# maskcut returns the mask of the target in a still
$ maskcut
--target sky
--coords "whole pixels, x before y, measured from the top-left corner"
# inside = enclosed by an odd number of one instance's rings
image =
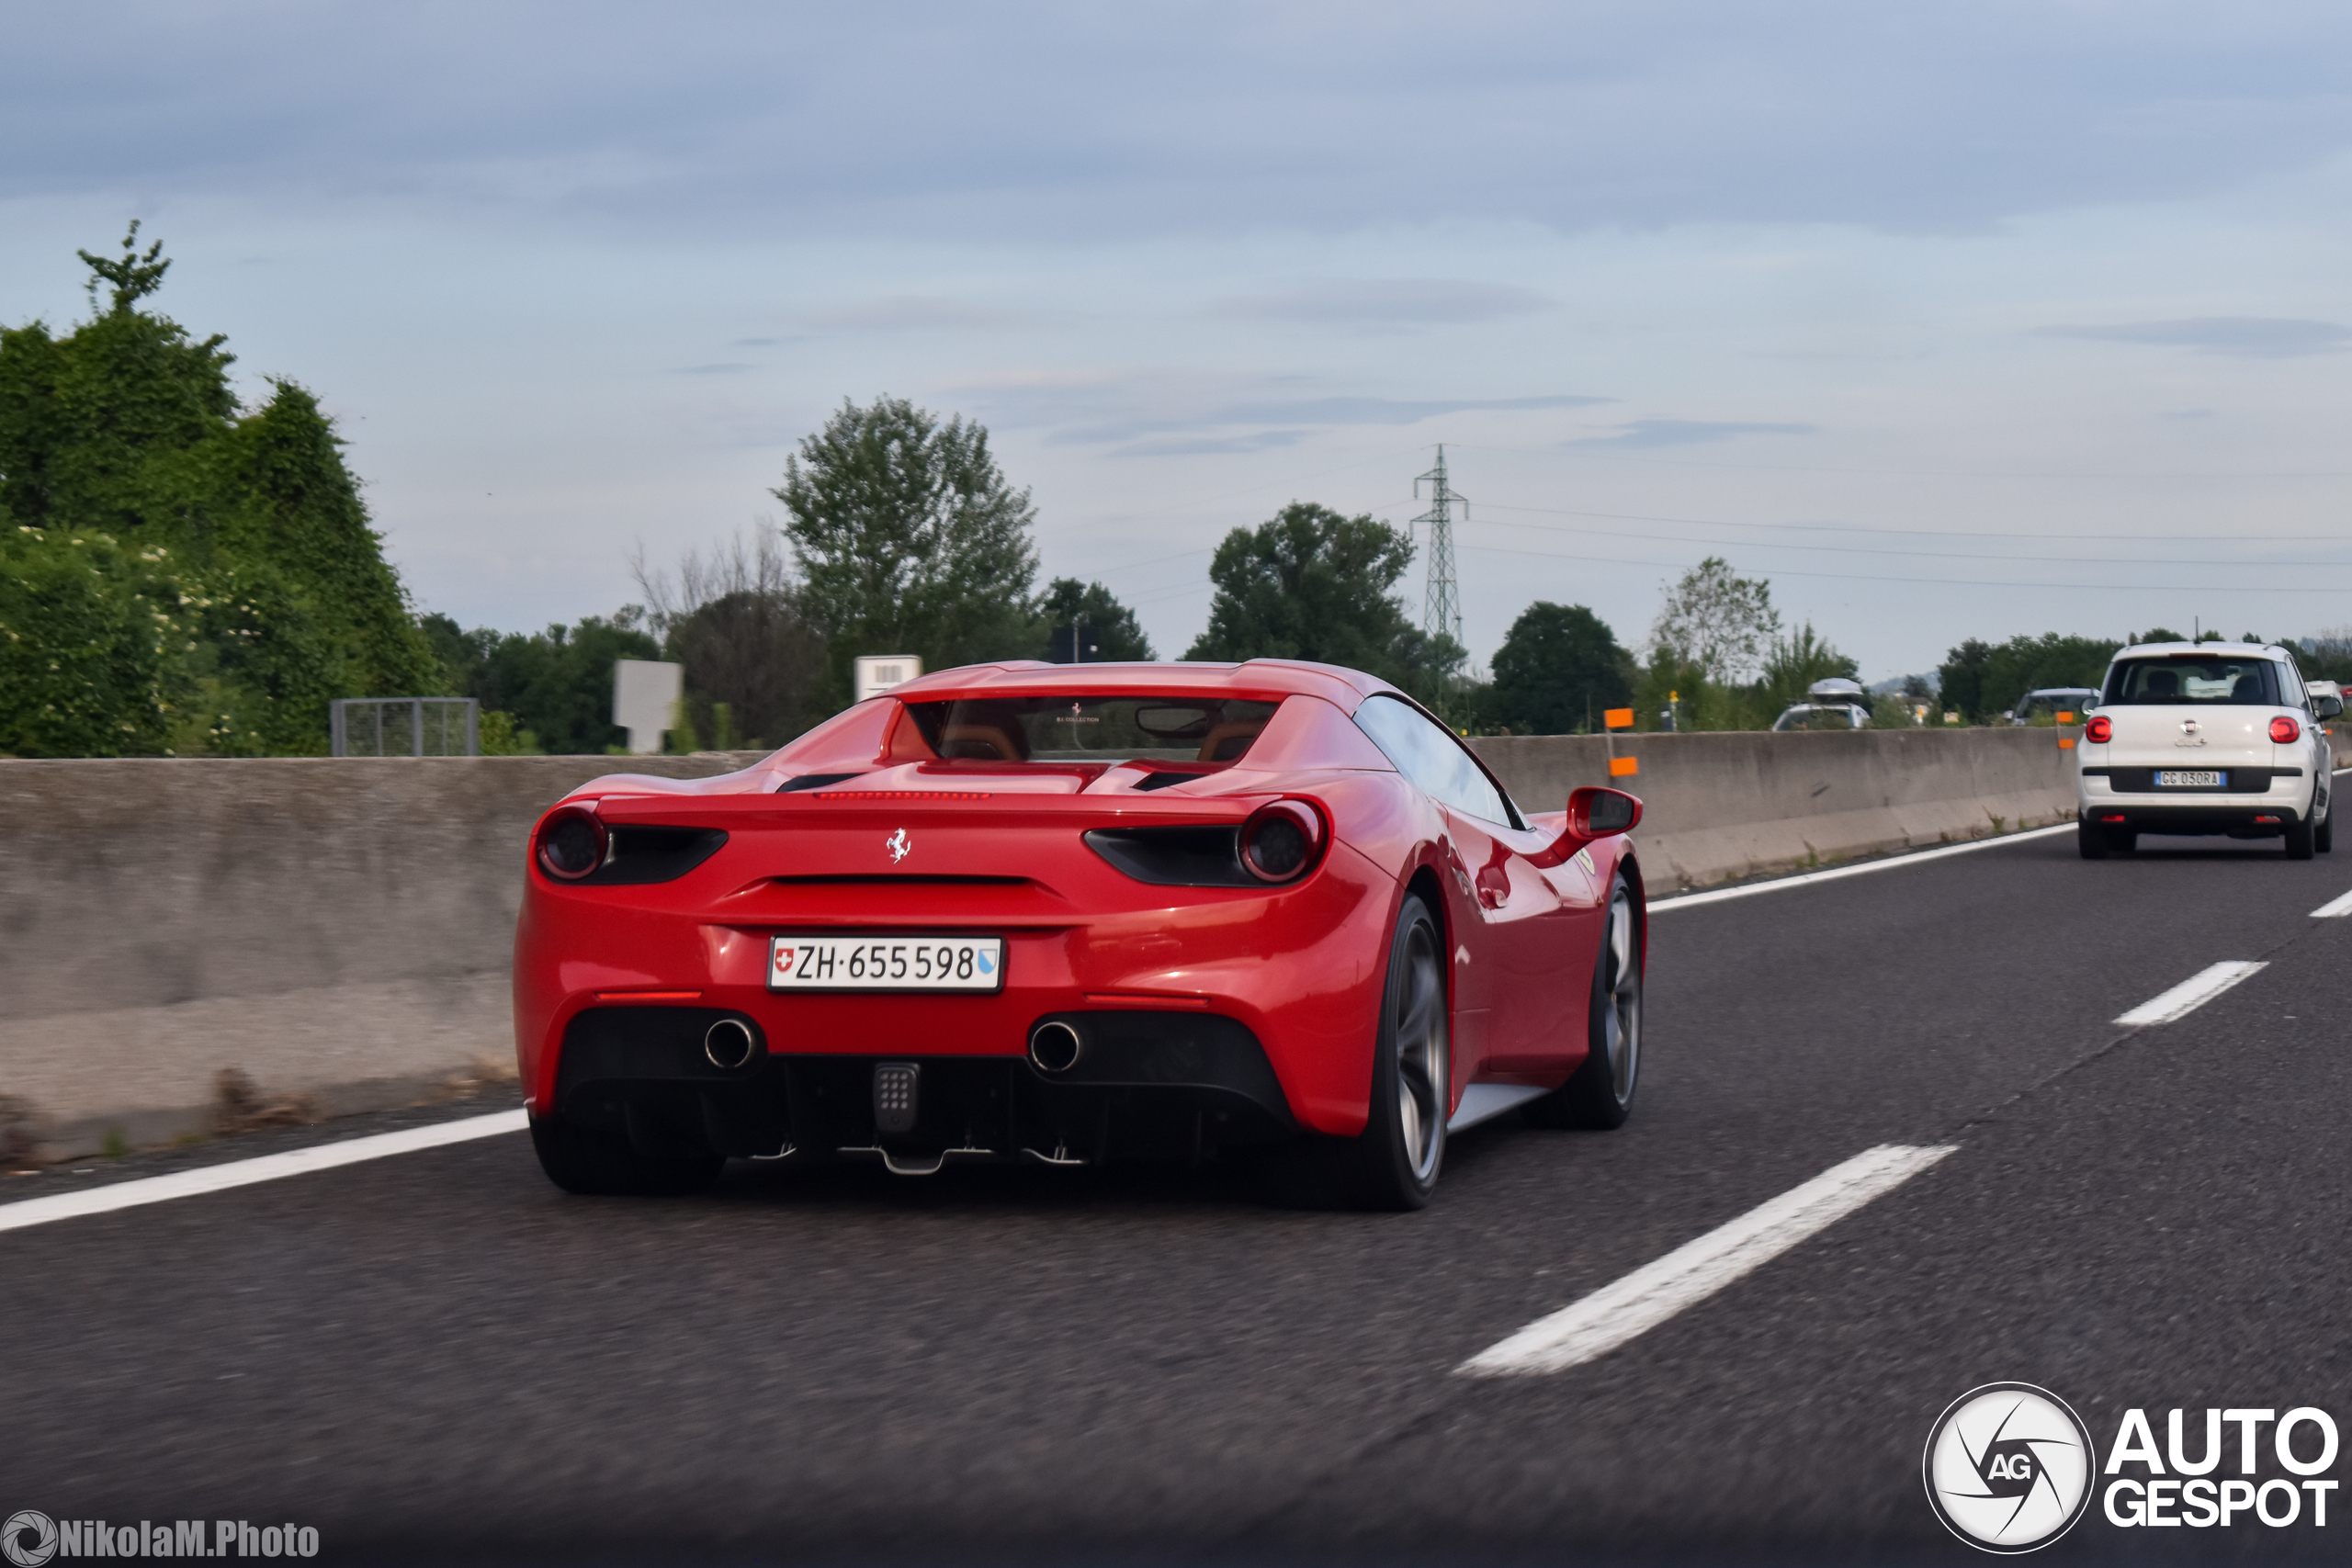
[[[175,261],[158,305],[198,333],[225,333],[248,396],[281,376],[312,388],[339,422],[389,552],[422,607],[510,630],[609,612],[639,595],[630,572],[776,523],[785,458],[843,401],[888,394],[986,423],[1005,474],[1033,495],[1044,575],[1102,581],[1173,658],[1203,627],[1216,541],[1298,499],[1405,525],[1423,512],[1439,446],[1468,512],[1454,524],[1465,641],[1483,663],[1531,601],[1586,604],[1638,648],[1671,578],[1719,554],[1879,679],[1932,668],[1962,638],[2173,627],[2308,636],[2350,624],[2352,8],[2322,4],[1860,3],[934,5],[276,3],[6,5],[0,65],[0,321],[66,326],[87,312],[76,248],[111,249],[132,217]],[[1419,564],[1398,590],[1421,613]]]

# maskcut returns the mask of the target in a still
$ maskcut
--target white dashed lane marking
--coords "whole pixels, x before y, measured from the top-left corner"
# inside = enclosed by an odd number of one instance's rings
[[[1949,1156],[1958,1145],[1883,1145],[1870,1149],[1557,1312],[1537,1320],[1456,1369],[1473,1376],[1533,1375],[1559,1371],[1604,1355],[1713,1294]]]
[[[218,1191],[526,1129],[526,1112],[518,1109],[348,1140],[191,1170],[0,1204],[0,1232]]]
[[[2337,918],[2352,915],[2352,891],[2346,893],[2310,912],[2313,918]]]
[[[2170,1022],[2179,1019],[2267,966],[2264,961],[2225,961],[2216,964],[2113,1020],[2120,1026],[2142,1026]]]
[[[1664,897],[1651,900],[1645,908],[1652,913],[1705,905],[1905,867],[2077,830],[2073,820],[2054,826],[2015,832],[1958,844],[1901,853],[1876,860],[1734,886]]]

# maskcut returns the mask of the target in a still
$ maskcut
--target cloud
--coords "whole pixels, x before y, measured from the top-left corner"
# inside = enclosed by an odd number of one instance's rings
[[[2339,352],[2352,345],[2352,328],[2328,321],[2304,319],[2253,317],[2207,317],[2100,325],[2055,325],[2040,328],[2035,335],[2189,348],[2202,354],[2260,358],[2297,357]]]
[[[1458,413],[1579,408],[1610,402],[1611,399],[1577,394],[1493,399],[1410,400],[1357,396],[1225,401],[1175,412],[1137,408],[1118,417],[1067,424],[1051,437],[1057,445],[1119,443],[1178,433],[1200,433],[1193,438],[1219,444],[1192,448],[1200,451],[1256,450],[1261,446],[1286,445],[1297,438],[1298,428],[1351,425],[1409,425],[1435,417]],[[1250,425],[1268,427],[1254,433],[1211,436],[1204,433]],[[1143,452],[1145,447],[1123,447],[1123,455]],[[1258,446],[1235,446],[1234,442],[1257,442]],[[1148,449],[1157,456],[1164,443]]]
[[[1180,457],[1249,453],[1293,446],[1311,433],[1304,429],[1261,431],[1235,436],[1177,437],[1143,441],[1114,449],[1113,457]]]
[[[1872,5],[1864,0],[1690,0],[1655,6],[1494,0],[1448,8],[1437,28],[1424,7],[1298,3],[1078,7],[1050,0],[810,8],[724,0],[687,7],[417,5],[339,7],[124,0],[115,6],[15,7],[0,79],[0,198],[58,194],[416,204],[717,236],[1114,239],[1262,231],[1368,232],[1403,221],[1527,223],[1566,231],[1697,223],[1841,223],[1911,231],[1979,231],[2032,213],[2201,197],[2321,164],[2352,146],[2352,99],[2342,81],[2352,9],[2340,6]]]
[[[978,305],[944,297],[900,294],[843,306],[808,316],[806,325],[822,331],[875,333],[1016,329],[1036,325],[1040,318],[1031,313]]]
[[[1534,290],[1515,286],[1438,278],[1326,280],[1279,292],[1229,298],[1211,306],[1211,314],[1232,320],[1396,329],[1413,326],[1470,323],[1551,310],[1557,301]]]
[[[776,346],[787,340],[775,337],[749,337],[734,340],[733,346],[751,348]]]
[[[1746,422],[1718,422],[1669,419],[1645,419],[1629,423],[1604,435],[1573,438],[1560,444],[1566,446],[1600,446],[1622,447],[1658,447],[1708,443],[1752,434],[1800,435],[1815,433],[1817,427],[1809,423]]]
[[[681,375],[704,376],[737,374],[752,370],[757,367],[748,363],[739,362],[719,362],[676,367],[672,373]]]

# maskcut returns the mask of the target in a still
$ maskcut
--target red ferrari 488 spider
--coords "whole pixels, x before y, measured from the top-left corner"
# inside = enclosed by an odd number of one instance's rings
[[[1629,840],[1640,803],[1612,789],[1577,789],[1562,812],[1524,816],[1471,750],[1423,709],[1380,681],[1333,666],[1257,660],[1244,664],[989,665],[936,672],[854,706],[746,771],[696,782],[615,774],[584,785],[544,815],[532,837],[514,966],[517,1047],[536,1149],[552,1180],[572,1191],[684,1192],[712,1182],[728,1158],[864,1156],[911,1175],[969,1158],[1080,1166],[1115,1156],[1199,1157],[1263,1149],[1357,1202],[1419,1208],[1437,1181],[1448,1132],[1517,1107],[1540,1124],[1614,1127],[1627,1116],[1641,1063],[1645,890]]]

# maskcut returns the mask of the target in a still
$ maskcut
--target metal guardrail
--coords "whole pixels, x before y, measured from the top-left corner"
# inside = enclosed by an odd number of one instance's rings
[[[478,699],[448,697],[332,699],[330,705],[331,753],[334,757],[443,756],[480,756],[480,717]]]

